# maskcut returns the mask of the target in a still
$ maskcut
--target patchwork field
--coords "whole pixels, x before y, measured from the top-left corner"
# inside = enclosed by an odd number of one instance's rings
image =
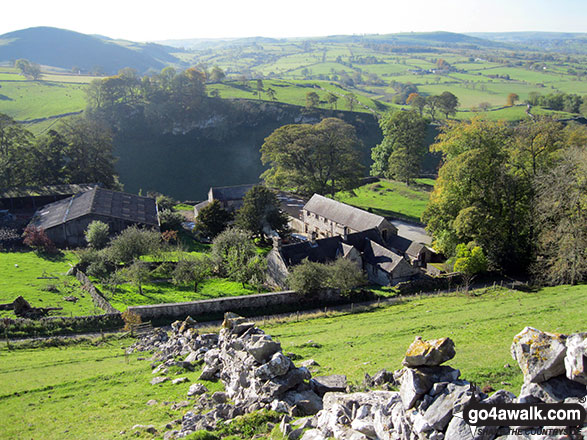
[[[355,314],[329,314],[312,319],[261,324],[262,329],[281,342],[284,352],[293,352],[299,360],[313,358],[321,365],[312,374],[346,374],[351,383],[359,386],[365,373],[373,374],[382,368],[399,369],[405,350],[417,334],[425,338],[452,337],[456,346],[456,357],[447,363],[461,370],[461,376],[482,386],[491,385],[496,389],[503,388],[519,393],[523,376],[508,351],[514,336],[527,325],[548,331],[568,333],[585,330],[584,316],[587,312],[587,285],[575,286],[561,286],[528,293],[501,288],[476,291],[469,295],[455,294],[410,299],[405,302]],[[158,386],[148,385],[152,376],[148,361],[140,361],[135,353],[125,358],[122,349],[133,342],[129,339],[110,339],[96,345],[86,344],[58,347],[11,350],[0,344],[0,432],[4,438],[83,439],[135,438],[130,428],[136,424],[154,424],[160,433],[165,431],[164,425],[182,416],[186,409],[173,410],[170,403],[183,401],[190,383],[196,382],[200,371],[180,374],[189,378],[188,383],[173,385],[168,382]],[[204,382],[211,392],[221,389],[221,384]],[[145,405],[151,398],[158,402],[152,406]]]
[[[52,259],[42,258],[31,252],[0,252],[0,303],[9,303],[19,296],[23,296],[33,307],[62,307],[63,310],[51,312],[51,315],[66,316],[81,316],[104,313],[101,309],[95,307],[89,294],[80,288],[80,284],[74,276],[66,276],[67,271],[77,262],[76,256],[71,252],[66,252]],[[0,311],[0,317],[14,317],[14,313],[10,311]],[[77,302],[64,301],[63,297],[74,296],[78,298]]]

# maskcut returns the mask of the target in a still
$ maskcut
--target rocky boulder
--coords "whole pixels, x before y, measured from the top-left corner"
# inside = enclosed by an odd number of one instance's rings
[[[512,357],[517,361],[524,375],[524,382],[540,383],[565,373],[565,366],[564,361],[566,353],[565,339],[565,335],[543,332],[531,327],[526,327],[518,334],[514,338],[511,348]]]
[[[566,373],[566,377],[571,380],[587,385],[587,333],[577,333],[569,336],[566,341],[567,350],[564,362]]]
[[[437,366],[451,359],[455,356],[454,342],[449,338],[436,339],[427,341],[418,336],[417,336],[414,341],[409,347],[402,364],[408,367],[433,366]]]
[[[347,380],[346,376],[342,375],[330,375],[328,376],[316,376],[310,380],[310,385],[313,391],[320,396],[324,396],[327,392],[345,392],[347,388]]]

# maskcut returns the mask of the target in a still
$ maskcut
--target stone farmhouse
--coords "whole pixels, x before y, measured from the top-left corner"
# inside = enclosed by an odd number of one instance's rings
[[[38,210],[29,224],[38,228],[44,229],[49,238],[58,246],[79,246],[85,244],[84,232],[92,221],[99,220],[109,225],[111,234],[116,234],[132,225],[151,228],[159,230],[160,226],[156,199],[95,187],[91,190],[76,194],[70,197],[47,205]]]
[[[314,194],[302,209],[300,216],[301,223],[303,228],[300,232],[316,238],[321,238],[339,236],[344,236],[374,228],[378,230],[384,242],[390,240],[393,236],[397,235],[397,228],[383,217],[343,203],[339,202],[317,194]]]
[[[0,209],[6,209],[12,211],[28,211],[33,212],[37,209],[49,203],[55,202],[72,196],[72,195],[93,189],[98,184],[62,184],[58,185],[51,185],[31,187],[22,187],[10,189],[0,193]]]
[[[219,201],[222,207],[227,210],[233,212],[240,208],[242,206],[244,197],[249,190],[256,185],[252,184],[248,184],[244,185],[219,187],[211,187],[208,192],[208,199],[194,206],[194,214],[196,218],[200,211],[215,200]]]
[[[287,245],[282,245],[279,239],[274,239],[274,246],[268,255],[268,276],[271,283],[279,287],[286,287],[286,279],[290,269],[306,258],[310,261],[324,263],[333,261],[339,258],[345,258],[355,262],[364,270],[370,282],[381,285],[392,285],[418,277],[422,272],[401,255],[386,247],[381,233],[376,227],[367,230],[348,234],[344,236],[338,235],[310,241]]]

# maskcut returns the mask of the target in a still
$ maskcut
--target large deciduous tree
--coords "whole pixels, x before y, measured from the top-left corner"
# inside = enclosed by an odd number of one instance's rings
[[[475,119],[469,123],[451,122],[444,128],[432,150],[442,152],[444,161],[428,205],[422,217],[435,239],[435,247],[447,255],[454,255],[456,244],[474,241],[480,245],[486,253],[490,263],[495,267],[511,271],[526,269],[531,257],[531,246],[530,209],[531,199],[530,180],[520,175],[511,165],[509,150],[512,137],[512,129],[504,123],[495,123]]]
[[[217,200],[213,200],[210,204],[200,210],[195,222],[195,230],[200,234],[211,239],[212,239],[225,230],[228,225],[233,218],[233,215],[222,207],[221,203]]]
[[[441,112],[444,113],[446,118],[450,115],[454,115],[459,104],[458,98],[450,92],[446,91],[438,96],[438,105]]]
[[[422,160],[427,150],[425,143],[427,122],[414,111],[407,112],[402,111],[385,114],[379,123],[384,136],[383,141],[372,150],[373,164],[371,168],[371,175],[382,176],[402,181],[408,184],[419,175]]]
[[[279,128],[266,138],[261,150],[263,163],[271,166],[261,176],[268,184],[281,189],[292,190],[301,194],[310,195],[314,193],[334,195],[338,191],[351,189],[358,186],[362,171],[358,149],[360,144],[353,126],[337,118],[328,118],[315,125],[305,124],[291,124]]]
[[[246,194],[244,198],[243,205],[236,213],[236,225],[243,229],[250,231],[255,237],[263,237],[268,230],[272,230],[280,233],[287,231],[288,220],[286,215],[281,212],[279,201],[275,193],[265,186],[257,185],[250,189]]]
[[[10,117],[0,113],[0,188],[9,188],[24,185],[31,183],[30,169],[30,164],[34,157],[32,143],[33,135]]]

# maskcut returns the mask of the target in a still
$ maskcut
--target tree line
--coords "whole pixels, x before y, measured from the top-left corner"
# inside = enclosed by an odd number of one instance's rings
[[[0,113],[0,188],[8,189],[24,186],[33,186],[78,183],[99,183],[108,188],[120,188],[114,166],[112,133],[107,126],[99,122],[80,117],[64,119],[55,127],[40,135],[36,136],[8,116]]]

